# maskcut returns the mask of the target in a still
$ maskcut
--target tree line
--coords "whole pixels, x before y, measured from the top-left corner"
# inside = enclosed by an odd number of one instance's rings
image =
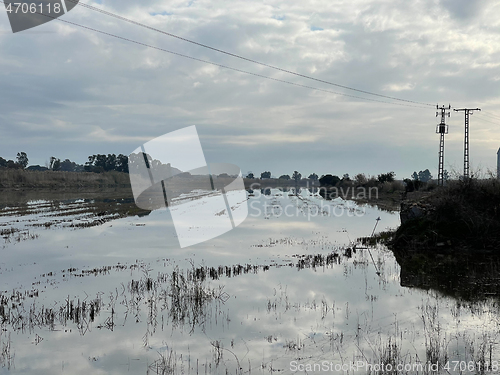
[[[0,156],[0,168],[21,169],[40,171],[50,170],[54,171],[77,172],[90,172],[99,173],[113,171],[129,173],[128,156],[121,154],[95,154],[88,157],[88,161],[83,165],[78,164],[68,159],[62,161],[58,158],[52,156],[45,167],[37,165],[29,166],[29,159],[26,152],[18,152],[16,156],[15,160],[7,160]],[[331,174],[327,174],[320,177],[315,173],[309,174],[308,179],[314,181],[319,181],[320,185],[325,186],[335,186],[339,184],[349,183],[353,183],[359,186],[372,185],[379,183],[394,182],[396,174],[392,171],[374,176],[367,176],[362,173],[356,175],[353,179],[346,173],[341,177]],[[403,180],[407,188],[412,191],[417,190],[432,180],[432,176],[428,168],[425,171],[413,172],[410,179],[407,178]],[[278,180],[292,180],[298,183],[302,178],[302,174],[295,170],[290,177],[288,174],[279,176]],[[260,174],[260,179],[270,179],[272,175],[270,171],[265,171]],[[249,173],[246,178],[251,179],[255,179],[254,173]],[[449,179],[449,173],[445,171],[444,176],[445,180]]]
[[[338,175],[330,174],[323,175],[320,177],[314,173],[310,174],[308,180],[319,181],[321,186],[335,186],[340,185],[353,184],[357,186],[375,186],[379,184],[394,182],[396,177],[395,172],[391,171],[392,172],[382,173],[375,176],[367,176],[362,173],[360,173],[351,178],[348,173],[344,174],[340,178]],[[429,169],[425,169],[425,170],[413,173],[410,178],[403,179],[406,189],[410,191],[417,190],[427,185],[433,178]],[[302,176],[298,171],[294,171],[291,177],[288,175],[282,175],[277,179],[282,180],[294,180],[297,182],[301,180]],[[270,171],[265,171],[260,174],[260,179],[270,179],[272,175]],[[256,178],[253,173],[249,173],[245,178],[252,179]],[[449,174],[445,169],[444,174],[444,180],[449,180]]]
[[[45,171],[49,170],[54,171],[77,172],[89,172],[100,173],[110,171],[115,171],[128,173],[128,156],[121,154],[118,155],[114,154],[97,154],[89,156],[87,162],[82,165],[72,161],[69,159],[62,160],[53,156],[50,159],[45,166],[35,165],[28,166],[29,162],[28,156],[26,152],[19,152],[14,160],[7,160],[0,156],[0,168],[17,169],[36,171]]]
[[[381,183],[395,181],[395,173],[391,171],[391,172],[379,174],[377,177],[368,177],[364,174],[357,174],[352,180],[347,173],[342,176],[342,178],[336,175],[330,174],[322,175],[320,178],[315,172],[308,176],[308,180],[319,181],[321,185],[326,186],[326,185],[333,186],[345,182],[355,182],[359,185],[364,185],[370,182]],[[302,174],[297,171],[294,171],[291,177],[288,175],[282,175],[277,179],[284,180],[293,180],[297,182],[302,179]],[[272,175],[270,171],[265,171],[260,174],[260,179],[270,179]],[[255,175],[253,173],[249,173],[245,178],[251,179],[255,179]]]
[[[290,178],[290,175],[282,175],[278,178],[281,180],[289,180],[300,181],[302,178],[302,174],[295,170]],[[271,172],[269,171],[265,171],[260,174],[260,179],[268,179],[272,178]],[[318,175],[314,173],[313,173],[309,175],[308,179],[313,180],[318,180]],[[251,179],[255,179],[255,175],[254,174],[250,172],[251,173],[247,174],[246,178]]]

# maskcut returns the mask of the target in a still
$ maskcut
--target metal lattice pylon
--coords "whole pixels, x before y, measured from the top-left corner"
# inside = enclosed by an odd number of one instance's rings
[[[454,111],[464,111],[465,115],[465,127],[464,150],[464,172],[463,177],[467,179],[468,177],[469,179],[469,116],[472,115],[474,110],[480,110],[478,111],[482,110],[478,108],[470,109],[472,108],[463,108],[461,109],[454,109]]]
[[[451,105],[446,109],[443,104],[440,108],[437,104],[436,109],[440,110],[435,113],[437,118],[438,114],[439,116],[439,111],[441,112],[441,122],[437,125],[436,129],[436,133],[440,134],[439,158],[438,169],[438,185],[443,186],[444,184],[444,135],[448,133],[448,125],[446,125],[445,120],[446,115],[450,116],[449,110],[451,109]]]

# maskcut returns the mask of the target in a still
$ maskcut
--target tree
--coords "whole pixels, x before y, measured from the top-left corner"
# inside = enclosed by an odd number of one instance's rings
[[[61,162],[60,159],[56,158],[52,156],[50,159],[50,166],[49,168],[54,171],[58,171],[59,170],[61,166]]]
[[[70,172],[74,171],[74,166],[75,168],[76,163],[72,162],[68,159],[66,159],[60,163],[60,167],[59,170],[62,171],[66,171]]]
[[[7,168],[14,169],[21,169],[22,167],[21,165],[17,163],[12,160],[8,160],[6,166]]]
[[[426,182],[427,182],[432,179],[432,176],[429,170],[430,169],[425,169],[427,170],[421,171],[418,173],[418,177],[419,181]]]
[[[109,154],[106,156],[104,168],[106,172],[107,171],[115,170],[117,162],[117,158],[115,154]]]
[[[0,167],[7,167],[7,160],[1,157],[0,158]]]
[[[360,173],[355,176],[355,181],[357,185],[362,185],[367,183],[367,178],[364,173]]]
[[[270,171],[266,171],[261,173],[261,177],[259,178],[263,179],[266,179],[271,178],[271,173]]]
[[[278,178],[281,179],[286,180],[290,180],[290,176],[288,175],[282,175]]]
[[[395,178],[395,173],[393,171],[383,174],[379,174],[378,176],[378,180],[380,183],[389,182],[393,182]]]
[[[23,170],[24,169],[28,166],[28,157],[26,153],[24,152],[19,152],[21,153],[17,153],[17,158],[16,156],[17,162],[18,164],[22,166]]]
[[[124,155],[120,154],[118,157],[114,154],[107,154],[109,155],[101,154],[97,154],[88,157],[88,162],[85,163],[85,170],[87,171],[99,173],[112,170],[123,171],[123,172],[128,171],[128,157]],[[148,154],[148,160],[152,158]]]
[[[432,178],[432,176],[428,168],[427,170],[417,172],[413,172],[412,176],[411,176],[414,181],[427,182],[431,180]]]
[[[116,159],[116,170],[119,172],[129,173],[128,164],[128,156],[121,154],[119,154]]]
[[[328,174],[323,176],[319,179],[320,185],[325,186],[334,186],[339,182],[342,180],[338,177],[339,176]]]
[[[48,169],[47,167],[38,165],[32,165],[28,167],[27,166],[26,170],[33,171],[47,171]]]
[[[61,171],[74,172],[80,172],[84,170],[84,168],[83,166],[69,160],[70,159],[65,159],[64,161],[60,162],[60,166],[59,170]]]
[[[419,186],[418,186],[420,182],[417,180],[407,178],[402,181],[405,183],[405,191],[408,192],[412,192],[416,190],[418,190]]]
[[[443,173],[443,177],[444,181],[448,181],[450,178],[449,172],[446,170],[444,170]]]
[[[249,173],[246,178],[250,179],[254,179],[255,178],[253,173]]]
[[[316,181],[320,178],[319,177],[316,173],[311,173],[313,174],[310,174],[308,178],[311,180]]]
[[[292,174],[292,179],[296,182],[300,181],[302,176],[301,175],[298,171],[294,171],[293,176]]]
[[[343,175],[342,180],[343,181],[351,181],[350,177],[348,173],[347,173]]]

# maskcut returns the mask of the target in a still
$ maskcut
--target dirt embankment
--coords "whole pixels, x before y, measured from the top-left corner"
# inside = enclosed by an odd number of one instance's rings
[[[444,252],[460,250],[479,250],[489,252],[500,252],[500,181],[494,179],[486,180],[479,180],[472,179],[464,181],[451,181],[448,186],[436,189],[429,194],[418,197],[409,197],[401,203],[401,225],[394,235],[392,246],[395,251],[425,251],[431,250]]]
[[[78,172],[42,171],[31,171],[8,169],[0,169],[0,189],[22,189],[26,188],[33,189],[56,189],[79,188],[125,187],[130,187],[130,183],[128,174],[114,171],[102,173]]]

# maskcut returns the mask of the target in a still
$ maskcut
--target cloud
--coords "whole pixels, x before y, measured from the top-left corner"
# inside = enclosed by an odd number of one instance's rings
[[[55,20],[26,34],[0,33],[0,74],[2,97],[0,104],[1,144],[3,157],[12,158],[22,149],[28,152],[31,162],[41,164],[52,155],[82,163],[93,153],[127,153],[148,140],[185,126],[198,125],[208,160],[238,164],[244,170],[270,170],[277,175],[301,168],[300,173],[379,173],[394,169],[400,178],[414,171],[437,166],[436,120],[433,107],[415,108],[360,100],[294,86],[194,61],[67,24]],[[172,33],[282,68],[344,85],[419,102],[481,107],[484,112],[499,116],[498,69],[500,57],[499,5],[493,1],[460,2],[424,0],[412,2],[359,0],[344,3],[283,1],[270,4],[246,2],[198,1],[189,4],[183,1],[146,0],[139,3],[128,0],[106,0],[90,4]],[[309,80],[199,47],[77,6],[63,19],[169,50],[269,77],[351,95],[366,96],[360,93]],[[463,117],[452,115],[445,162],[461,164]],[[491,167],[495,159],[490,155],[494,147],[475,147],[471,142],[471,160]],[[489,139],[500,138],[500,131],[493,128],[486,133]],[[0,30],[9,30],[7,16],[0,18]]]

